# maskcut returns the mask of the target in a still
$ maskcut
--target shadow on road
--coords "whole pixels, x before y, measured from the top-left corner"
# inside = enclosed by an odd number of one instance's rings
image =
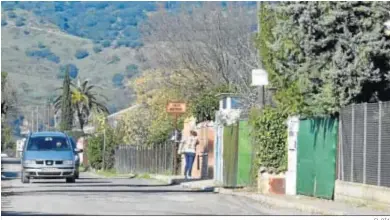
[[[1,214],[3,216],[80,216],[83,214],[48,214],[36,212],[26,212],[8,211],[2,211]]]
[[[49,193],[63,193],[67,194],[74,193],[207,193],[214,192],[211,190],[205,190],[183,189],[180,190],[176,189],[123,189],[119,190],[111,189],[95,189],[97,190],[91,189],[75,189],[53,190],[47,189],[49,190],[37,190],[21,192],[9,192],[8,196],[32,195],[36,194]]]
[[[66,183],[64,180],[63,182],[57,181],[41,181],[41,179],[37,180],[32,180],[31,184],[62,184],[59,186],[55,186],[51,185],[47,186],[41,186],[44,187],[62,187],[75,186],[79,186],[74,184],[77,184],[85,186],[87,186],[83,184],[88,184],[97,183],[95,184],[104,183],[111,183],[111,181],[85,181],[77,182],[77,180],[76,179],[76,183]]]
[[[41,187],[57,187],[55,188],[62,187],[81,187],[79,186],[86,187],[161,187],[172,186],[168,184],[155,185],[149,184],[151,185],[145,184],[98,184],[102,182],[77,182],[73,184],[61,185],[40,186]],[[85,184],[83,183],[94,183],[92,184]],[[46,183],[48,182],[43,182]],[[97,184],[94,184],[95,183]],[[78,185],[79,184],[81,185]]]

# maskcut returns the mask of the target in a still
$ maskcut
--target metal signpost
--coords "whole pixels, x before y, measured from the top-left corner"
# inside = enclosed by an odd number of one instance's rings
[[[261,69],[255,69],[253,70],[252,71],[252,86],[260,86],[261,88],[261,94],[262,92],[261,101],[262,107],[266,106],[265,105],[265,86],[269,84],[268,78],[268,74],[265,70]]]
[[[174,142],[173,153],[174,157],[173,164],[175,174],[179,173],[178,172],[178,163],[180,159],[178,156],[177,149],[178,151],[178,143],[179,141],[177,140],[178,134],[177,123],[178,117],[186,112],[186,104],[185,102],[175,101],[171,101],[167,103],[166,112],[174,116],[174,126],[175,130],[174,135]]]

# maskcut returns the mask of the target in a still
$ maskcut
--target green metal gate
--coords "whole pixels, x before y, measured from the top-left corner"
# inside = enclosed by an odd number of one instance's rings
[[[226,187],[236,187],[237,185],[237,176],[238,148],[238,127],[237,125],[234,125],[230,126],[224,127],[223,140],[223,185]]]
[[[298,136],[297,159],[297,193],[303,195],[312,196],[327,199],[333,199],[333,195],[334,191],[336,174],[336,156],[338,123],[336,119],[332,118],[318,118],[316,119],[305,119],[300,121]]]
[[[238,153],[238,166],[237,185],[240,186],[246,186],[250,184],[251,182],[251,175],[252,149],[251,141],[250,136],[250,132],[249,128],[248,121],[241,121],[239,122]]]

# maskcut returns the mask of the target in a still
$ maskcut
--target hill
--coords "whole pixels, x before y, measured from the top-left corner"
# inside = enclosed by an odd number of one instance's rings
[[[64,66],[70,63],[74,67],[72,73],[74,77],[88,78],[103,88],[101,92],[107,96],[110,100],[109,104],[112,112],[125,107],[131,102],[132,97],[130,91],[124,88],[126,81],[126,76],[129,69],[143,65],[135,58],[136,50],[128,47],[108,47],[103,50],[98,50],[91,39],[78,37],[64,32],[55,25],[46,20],[39,17],[28,11],[18,9],[13,11],[17,17],[15,18],[10,17],[9,13],[2,13],[2,17],[7,21],[7,24],[2,26],[2,71],[8,72],[10,79],[17,89],[23,105],[37,104],[41,103],[48,98],[53,98],[53,91],[61,85]],[[16,18],[23,18],[24,25],[18,25],[18,19]]]

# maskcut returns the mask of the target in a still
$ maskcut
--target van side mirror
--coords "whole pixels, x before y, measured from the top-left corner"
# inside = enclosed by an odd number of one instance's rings
[[[74,153],[82,153],[83,151],[83,149],[78,149],[77,147],[74,151],[76,152]]]

